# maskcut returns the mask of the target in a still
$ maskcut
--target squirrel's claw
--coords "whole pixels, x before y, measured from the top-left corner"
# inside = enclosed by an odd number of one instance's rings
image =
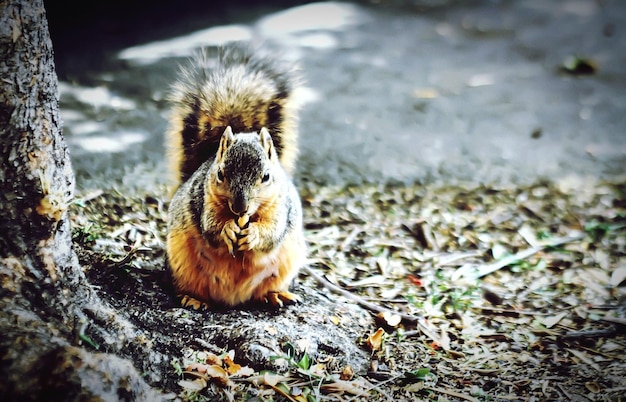
[[[280,292],[269,292],[265,297],[266,302],[275,307],[282,308],[286,304],[295,304],[301,301],[300,297],[297,295],[288,291],[284,291]]]
[[[231,257],[235,258],[235,249],[232,243],[228,240],[227,239],[226,243],[229,253],[231,256]]]

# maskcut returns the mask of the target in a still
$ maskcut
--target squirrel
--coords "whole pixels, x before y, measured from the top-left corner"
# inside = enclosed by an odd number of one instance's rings
[[[166,136],[170,166],[175,175],[176,187],[169,206],[166,248],[166,258],[173,285],[182,306],[196,309],[222,306],[231,307],[251,301],[265,301],[276,307],[298,302],[300,298],[287,290],[306,259],[306,246],[303,229],[301,200],[292,179],[297,153],[297,108],[293,93],[298,83],[294,68],[278,64],[271,58],[242,45],[230,45],[220,49],[215,65],[205,51],[199,53],[186,68],[181,68],[181,79],[174,84],[169,99],[172,104],[172,115]]]

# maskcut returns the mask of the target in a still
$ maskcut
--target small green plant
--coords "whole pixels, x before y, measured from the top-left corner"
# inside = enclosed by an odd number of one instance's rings
[[[472,302],[476,297],[477,286],[472,286],[465,289],[461,289],[457,288],[453,289],[449,294],[449,306],[452,308],[453,312],[464,312],[468,310]]]
[[[597,242],[602,240],[609,233],[626,227],[626,224],[601,222],[593,220],[586,223],[584,227],[584,231],[592,238],[593,242]]]
[[[283,347],[284,355],[278,355],[269,357],[271,362],[281,359],[284,359],[288,364],[291,367],[299,369],[305,371],[309,370],[312,364],[310,356],[306,352],[302,352],[299,356],[295,347],[290,343],[286,343]]]
[[[80,227],[75,227],[74,226],[72,236],[74,243],[86,244],[93,243],[102,236],[103,228],[99,224],[88,222],[84,226]]]
[[[516,273],[521,272],[536,271],[540,271],[544,270],[547,266],[547,261],[541,258],[536,261],[537,262],[533,262],[526,260],[520,260],[516,262],[510,266],[511,271]]]
[[[80,340],[85,343],[89,345],[95,349],[95,350],[99,350],[99,345],[95,342],[87,335],[81,332],[79,335]]]
[[[172,367],[173,367],[176,374],[176,375],[181,376],[183,375],[183,366],[182,368],[181,363],[178,358],[174,358],[171,363]]]
[[[314,402],[320,400],[320,388],[325,381],[332,381],[329,375],[325,372],[325,368],[319,369],[324,365],[316,365],[307,352],[304,351],[298,354],[294,345],[286,342],[283,346],[284,354],[270,357],[271,362],[281,359],[286,361],[292,374],[296,374],[294,378],[300,378],[299,383],[296,387],[290,382],[281,382],[275,386],[285,395],[298,395],[305,398],[307,402]],[[301,380],[307,381],[303,384]]]
[[[410,384],[418,382],[422,382],[428,379],[429,376],[433,376],[429,368],[421,368],[413,371],[405,372],[401,382],[403,385]]]
[[[478,284],[461,287],[454,287],[444,273],[443,270],[436,270],[434,280],[427,283],[425,287],[429,296],[427,303],[431,306],[435,306],[443,312],[447,313],[454,312],[454,313],[465,312],[471,305],[473,300],[478,299]],[[419,303],[419,298],[412,297],[406,299],[417,307],[422,307],[424,302]]]

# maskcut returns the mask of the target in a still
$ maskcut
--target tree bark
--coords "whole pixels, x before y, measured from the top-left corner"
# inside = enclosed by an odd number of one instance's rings
[[[73,249],[67,209],[73,198],[74,177],[66,144],[62,136],[58,105],[57,77],[54,66],[53,52],[42,0],[2,0],[0,4],[0,159],[0,314],[0,393],[4,400],[82,400],[91,398],[113,400],[156,400],[159,396],[144,382],[130,362],[109,354],[95,353],[89,343],[98,344],[107,351],[116,353],[127,347],[138,335],[132,326],[104,304],[87,282]],[[92,341],[82,346],[83,339]]]

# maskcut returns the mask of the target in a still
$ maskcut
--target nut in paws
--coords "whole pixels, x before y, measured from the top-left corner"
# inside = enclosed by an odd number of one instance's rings
[[[237,221],[238,226],[242,229],[246,229],[249,223],[250,217],[250,216],[246,214],[241,216],[240,216]]]

